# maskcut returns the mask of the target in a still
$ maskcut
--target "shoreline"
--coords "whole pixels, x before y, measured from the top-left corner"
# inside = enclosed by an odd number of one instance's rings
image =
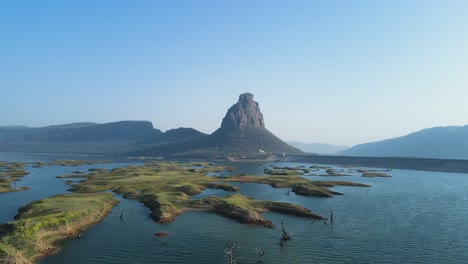
[[[24,162],[6,162],[0,161],[0,194],[5,193],[21,191],[31,189],[25,186],[17,188],[16,183],[26,176],[30,174],[26,169],[28,163]]]
[[[367,157],[345,156],[305,155],[294,155],[284,162],[307,163],[311,163],[344,166],[368,167],[383,168],[415,170],[426,171],[452,172],[455,173],[468,173],[468,160],[458,159],[447,159],[398,157]]]
[[[153,156],[138,157],[121,154],[109,155],[104,154],[62,153],[36,152],[10,152],[0,151],[0,155],[12,155],[17,154],[36,156],[42,155],[51,156],[58,155],[56,156],[103,157],[110,157],[127,159],[132,160],[166,160],[189,161],[208,161],[231,162],[235,163],[242,162],[277,162],[306,163],[322,164],[342,166],[355,166],[400,169],[447,172],[464,173],[468,173],[468,160],[461,159],[457,159],[405,157],[373,157],[351,156],[315,155],[311,154],[299,155],[289,155],[285,156],[272,154],[265,158],[254,158],[250,159],[246,158],[227,157],[223,158],[217,157],[210,158],[197,156],[191,157]]]
[[[34,263],[40,259],[56,253],[61,250],[59,243],[64,240],[75,237],[79,238],[81,232],[101,222],[109,215],[112,210],[119,202],[112,194],[106,193],[100,193],[96,194],[72,194],[58,195],[30,203],[21,207],[17,216],[15,216],[16,221],[5,223],[0,225],[0,261],[7,264],[20,263]]]
[[[100,223],[108,216],[118,203],[103,207],[101,212],[90,216],[95,216],[95,218],[87,222],[78,224],[79,225],[74,226],[73,230],[66,235],[58,231],[56,235],[61,235],[59,234],[65,235],[64,237],[56,240],[51,243],[54,247],[51,251],[45,252],[45,253],[34,258],[33,262],[51,255],[56,254],[63,249],[59,247],[59,243],[67,239],[73,238],[77,238],[81,232],[86,230]],[[82,219],[78,219],[77,222],[78,222]]]

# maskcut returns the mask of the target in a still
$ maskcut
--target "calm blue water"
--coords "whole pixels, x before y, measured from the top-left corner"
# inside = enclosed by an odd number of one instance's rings
[[[255,198],[297,203],[325,216],[333,209],[336,218],[333,224],[270,213],[264,215],[278,225],[284,218],[287,230],[293,234],[293,239],[283,247],[279,246],[280,231],[275,229],[247,226],[207,212],[187,211],[174,222],[166,225],[154,223],[148,216],[148,210],[138,202],[122,199],[119,206],[126,212],[122,222],[119,217],[120,211],[118,207],[101,223],[84,232],[82,240],[72,239],[63,242],[63,252],[43,259],[39,263],[228,263],[224,253],[224,241],[235,241],[241,244],[236,263],[257,263],[255,248],[262,248],[266,253],[264,257],[264,263],[468,263],[468,211],[467,206],[468,174],[400,170],[392,170],[390,178],[362,178],[359,173],[349,171],[353,176],[333,177],[305,176],[313,179],[330,180],[346,180],[372,184],[372,188],[346,187],[332,188],[346,195],[329,198],[316,198],[286,195],[286,189],[274,189],[267,185],[251,184],[234,184],[241,188],[241,193]],[[63,180],[31,174],[23,179],[24,183],[38,176],[32,190],[16,193],[17,197],[12,199],[8,194],[0,194],[0,209],[3,215],[6,204],[13,203],[10,207],[18,208],[16,199],[28,200],[35,189],[45,197],[66,190]],[[255,163],[236,164],[238,173],[263,173],[263,167]],[[164,243],[152,234],[163,230],[172,234]],[[208,190],[198,196],[231,194],[220,190]],[[60,169],[49,166],[41,169]],[[299,164],[281,164],[295,167]],[[59,170],[49,174],[62,174]],[[51,182],[40,185],[42,180]]]
[[[65,184],[66,179],[57,179],[56,176],[67,174],[72,174],[73,171],[78,171],[86,172],[92,168],[101,168],[112,169],[116,167],[124,166],[132,164],[142,164],[134,161],[118,159],[116,163],[103,163],[90,165],[76,166],[45,166],[41,168],[34,168],[30,165],[25,168],[30,173],[14,184],[19,188],[25,186],[32,188],[25,191],[6,193],[0,193],[0,223],[12,221],[17,212],[18,208],[27,203],[52,196],[57,194],[66,193],[70,186]],[[60,159],[75,159],[98,160],[112,160],[108,157],[98,156],[82,156],[60,155],[16,154],[0,153],[0,161],[19,161],[36,162],[40,161],[45,162]]]

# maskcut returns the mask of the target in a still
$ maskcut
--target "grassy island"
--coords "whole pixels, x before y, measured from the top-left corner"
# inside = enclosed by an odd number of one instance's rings
[[[109,171],[103,170],[93,171],[88,174],[77,174],[58,176],[62,178],[83,178],[78,182],[68,182],[72,184],[71,191],[82,193],[90,193],[110,190],[131,199],[137,199],[152,211],[150,215],[155,221],[162,223],[170,223],[185,210],[196,209],[204,209],[244,223],[266,226],[271,226],[271,222],[269,222],[260,215],[265,210],[315,219],[324,219],[297,205],[271,202],[272,201],[256,201],[243,196],[237,195],[225,197],[212,197],[195,201],[190,198],[208,188],[237,192],[239,188],[230,184],[232,182],[247,182],[263,184],[268,184],[275,188],[289,188],[298,195],[328,197],[341,194],[328,189],[336,185],[366,187],[370,185],[341,181],[314,181],[295,175],[268,175],[264,176],[244,175],[238,175],[229,177],[219,176],[210,177],[205,175],[211,172],[218,172],[233,171],[233,167],[220,166],[210,163],[189,163],[157,162],[148,163],[143,166],[130,166],[118,168]]]
[[[341,173],[334,169],[330,168],[325,170],[326,174],[319,175],[322,176],[336,176],[334,177],[339,176],[351,176],[348,174]]]
[[[52,165],[61,166],[75,166],[90,165],[102,163],[108,163],[111,161],[102,161],[80,160],[57,160],[49,162],[35,162],[31,163],[23,162],[0,162],[0,193],[12,192],[26,190],[31,189],[28,187],[15,188],[14,183],[18,181],[25,176],[29,174],[29,172],[25,170],[26,166],[30,164],[34,168],[40,168],[44,166]],[[77,174],[82,173],[77,171]]]
[[[362,177],[372,178],[375,177],[390,177],[392,176],[384,172],[377,170],[369,170],[359,169],[358,172],[362,173]]]
[[[271,169],[267,169],[269,168],[264,169],[264,173],[266,174],[273,175],[302,175],[310,172],[310,169],[308,169],[302,166],[300,167],[283,167],[271,165],[269,166],[273,168]]]
[[[370,173],[364,173],[363,172],[362,177],[366,177],[370,178],[375,177],[391,177],[391,176],[385,173],[381,173],[373,172],[374,173],[368,172]]]
[[[24,187],[18,188],[14,187],[13,184],[29,173],[24,169],[28,163],[20,162],[0,162],[0,193],[12,192],[17,191],[26,190],[30,188]]]
[[[274,225],[271,221],[264,218],[261,213],[268,211],[291,215],[318,220],[324,220],[323,216],[316,215],[306,208],[301,206],[289,203],[274,202],[272,201],[255,200],[239,194],[235,194],[227,197],[210,197],[193,201],[190,205],[192,208],[208,210],[220,215],[233,219],[245,224],[258,225],[268,227],[274,227]]]
[[[263,217],[262,213],[268,211],[316,220],[326,220],[322,216],[315,214],[308,209],[296,204],[253,199],[237,193],[241,189],[231,184],[235,182],[242,183],[246,182],[262,184],[268,184],[274,188],[286,188],[298,195],[326,197],[342,194],[328,189],[334,186],[347,186],[368,187],[369,185],[343,181],[315,181],[296,175],[262,175],[207,176],[213,173],[232,172],[235,168],[209,163],[150,162],[140,166],[129,166],[112,169],[92,169],[85,173],[76,173],[59,176],[72,186],[69,190],[76,193],[60,195],[30,203],[20,208],[14,222],[0,225],[0,263],[29,263],[42,256],[57,252],[57,242],[66,238],[79,236],[81,230],[101,221],[118,202],[108,190],[120,194],[125,198],[138,200],[151,210],[150,217],[161,223],[169,223],[186,210],[203,210],[212,212],[245,224],[269,227],[275,226],[271,221]],[[196,200],[191,197],[208,188],[225,190],[234,194],[223,197],[208,197]],[[307,168],[277,168],[272,170],[286,170],[292,172],[306,173]]]
[[[55,161],[45,162],[35,162],[33,166],[34,167],[38,168],[49,165],[64,166],[73,166],[92,165],[102,163],[109,163],[112,161],[102,160],[53,160]]]
[[[75,237],[79,236],[81,230],[99,222],[107,216],[118,201],[111,193],[91,193],[87,194],[68,194],[60,195],[30,203],[20,208],[18,215],[15,216],[16,221],[0,225],[0,263],[30,263],[39,257],[55,253],[58,249],[55,244],[61,240],[70,237]]]
[[[334,195],[341,195],[343,194],[328,189],[335,186],[369,187],[371,185],[346,181],[320,181],[316,180],[314,181],[300,176],[288,175],[259,176],[243,175],[239,175],[228,178],[220,178],[220,180],[224,180],[232,182],[248,182],[253,183],[268,184],[275,188],[293,188],[290,190],[298,195],[308,196],[331,197]]]

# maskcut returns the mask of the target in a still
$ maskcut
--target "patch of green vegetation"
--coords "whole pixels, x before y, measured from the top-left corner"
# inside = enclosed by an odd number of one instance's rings
[[[30,188],[24,187],[18,188],[14,187],[15,183],[25,176],[30,173],[23,169],[26,167],[27,163],[19,162],[0,162],[0,193],[12,192],[17,191],[26,190]]]
[[[52,254],[57,251],[57,242],[68,237],[78,236],[81,230],[85,229],[91,225],[100,222],[112,209],[119,202],[109,193],[94,193],[90,194],[67,194],[59,195],[30,203],[24,206],[19,209],[19,214],[15,217],[16,221],[0,225],[0,263],[30,263],[40,256]]]
[[[266,174],[273,175],[302,175],[303,173],[303,172],[295,170],[277,169],[264,169],[264,173]]]
[[[240,190],[234,186],[228,182],[250,182],[270,185],[276,188],[291,188],[298,185],[315,190],[314,196],[328,196],[339,194],[327,188],[338,185],[349,186],[370,186],[363,184],[349,182],[325,181],[314,181],[295,175],[270,175],[266,176],[238,175],[230,177],[219,176],[207,177],[206,172],[221,172],[232,169],[231,167],[219,166],[209,163],[186,163],[164,162],[151,162],[141,166],[130,166],[112,169],[111,171],[96,171],[92,173],[78,175],[84,179],[79,182],[68,182],[72,184],[71,190],[75,192],[90,193],[111,190],[130,199],[137,199],[152,211],[150,215],[154,220],[163,223],[171,222],[186,209],[201,208],[190,198],[208,188],[220,189],[235,192]],[[252,215],[257,219],[255,212],[260,212],[265,209],[264,204],[249,202],[250,206],[241,206],[229,203],[235,201],[245,201],[245,199],[236,200],[219,198],[228,203],[225,207],[236,208],[237,212],[242,212],[248,215]],[[229,214],[224,213],[226,217],[237,218]],[[300,192],[296,193],[300,195],[311,195]],[[70,175],[66,175],[62,178],[70,178]],[[212,207],[210,211],[216,211]],[[288,209],[281,212],[286,213]]]
[[[291,167],[283,167],[271,165],[272,169],[265,168],[264,171],[265,174],[274,175],[302,175],[306,173],[310,173],[310,169],[303,167],[305,166]]]
[[[370,177],[368,178],[375,177],[391,177],[390,175],[386,173],[371,172],[367,172],[362,174],[362,177]]]
[[[330,197],[334,195],[342,195],[329,189],[327,189],[336,186],[342,186],[365,187],[370,187],[370,185],[359,183],[344,181],[314,181],[300,176],[286,175],[263,176],[241,175],[237,175],[229,178],[219,178],[219,180],[234,182],[244,182],[255,183],[268,184],[276,188],[292,188],[292,191],[299,195],[308,196]],[[300,190],[308,189],[308,192],[298,190]],[[295,190],[293,187],[297,187]]]
[[[64,179],[73,178],[78,178],[78,179],[82,178],[86,178],[87,177],[83,174],[68,174],[64,175],[56,176],[56,178]]]
[[[45,164],[44,162],[43,162],[36,162],[32,164],[32,167],[35,168],[41,168],[46,165]]]
[[[330,169],[332,168],[328,166],[312,165],[308,167],[310,168],[309,169],[315,170],[319,170],[321,169],[325,170]]]
[[[292,188],[292,192],[296,193],[297,195],[308,196],[328,197],[332,197],[334,195],[342,195],[342,193],[336,192],[324,187],[317,186],[303,185],[297,185]]]
[[[264,218],[261,214],[266,211],[271,211],[284,214],[293,215],[318,220],[324,220],[324,218],[311,212],[311,211],[301,206],[289,203],[273,202],[274,201],[255,200],[239,194],[235,194],[227,197],[209,197],[191,202],[190,206],[193,208],[207,210],[242,223],[269,227],[273,227],[275,225],[269,220]]]
[[[222,183],[207,182],[205,183],[201,183],[204,187],[212,189],[221,189],[227,191],[236,192],[240,191],[240,188],[237,187],[230,184]]]
[[[348,174],[346,174],[338,172],[336,169],[329,168],[325,170],[326,174],[319,175],[322,176],[351,176]]]
[[[102,170],[96,170],[89,174],[71,175],[67,175],[61,176],[62,178],[83,177],[83,182],[73,183],[71,191],[86,193],[98,192],[107,190],[111,190],[122,195],[126,198],[136,199],[143,203],[152,210],[151,217],[159,222],[165,223],[173,221],[177,215],[181,214],[183,209],[188,207],[192,195],[198,194],[207,188],[215,188],[230,191],[238,191],[238,188],[227,183],[221,183],[217,182],[212,177],[204,176],[209,172],[220,172],[228,170],[232,170],[232,167],[220,166],[210,163],[197,163],[151,162],[141,166],[129,166],[114,169],[110,171]]]
[[[360,176],[365,177],[371,178],[374,177],[390,177],[392,176],[388,174],[383,171],[391,171],[391,169],[380,170],[378,169],[357,169],[355,170],[363,175]]]
[[[49,165],[64,166],[74,166],[91,165],[103,163],[110,163],[113,161],[103,160],[54,160],[56,161],[46,162],[38,162],[34,163],[33,167],[41,167]]]
[[[107,169],[103,168],[92,168],[87,170],[90,172],[95,173],[102,173],[107,171]]]

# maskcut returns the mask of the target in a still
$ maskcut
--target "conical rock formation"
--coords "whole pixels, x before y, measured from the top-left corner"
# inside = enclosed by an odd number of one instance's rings
[[[210,136],[210,145],[215,147],[221,150],[225,153],[244,156],[259,153],[268,153],[279,154],[283,153],[292,154],[301,154],[302,152],[284,142],[269,131],[265,127],[263,116],[260,110],[259,104],[253,100],[253,94],[249,93],[244,93],[239,96],[238,102],[231,107],[227,112],[222,122],[221,127]]]
[[[222,122],[221,127],[221,131],[232,132],[242,132],[253,129],[258,128],[265,128],[263,117],[259,107],[259,104],[253,100],[253,94],[249,93],[244,93],[239,96],[239,101],[230,108],[227,113]]]
[[[256,158],[265,154],[304,154],[303,152],[287,144],[266,129],[262,114],[258,103],[253,100],[254,96],[250,93],[245,93],[240,95],[237,103],[230,107],[222,121],[221,127],[212,134],[208,136],[202,137],[189,141],[177,142],[155,146],[140,154],[143,155],[153,155],[170,156],[190,158],[194,157],[205,158],[251,157]]]

